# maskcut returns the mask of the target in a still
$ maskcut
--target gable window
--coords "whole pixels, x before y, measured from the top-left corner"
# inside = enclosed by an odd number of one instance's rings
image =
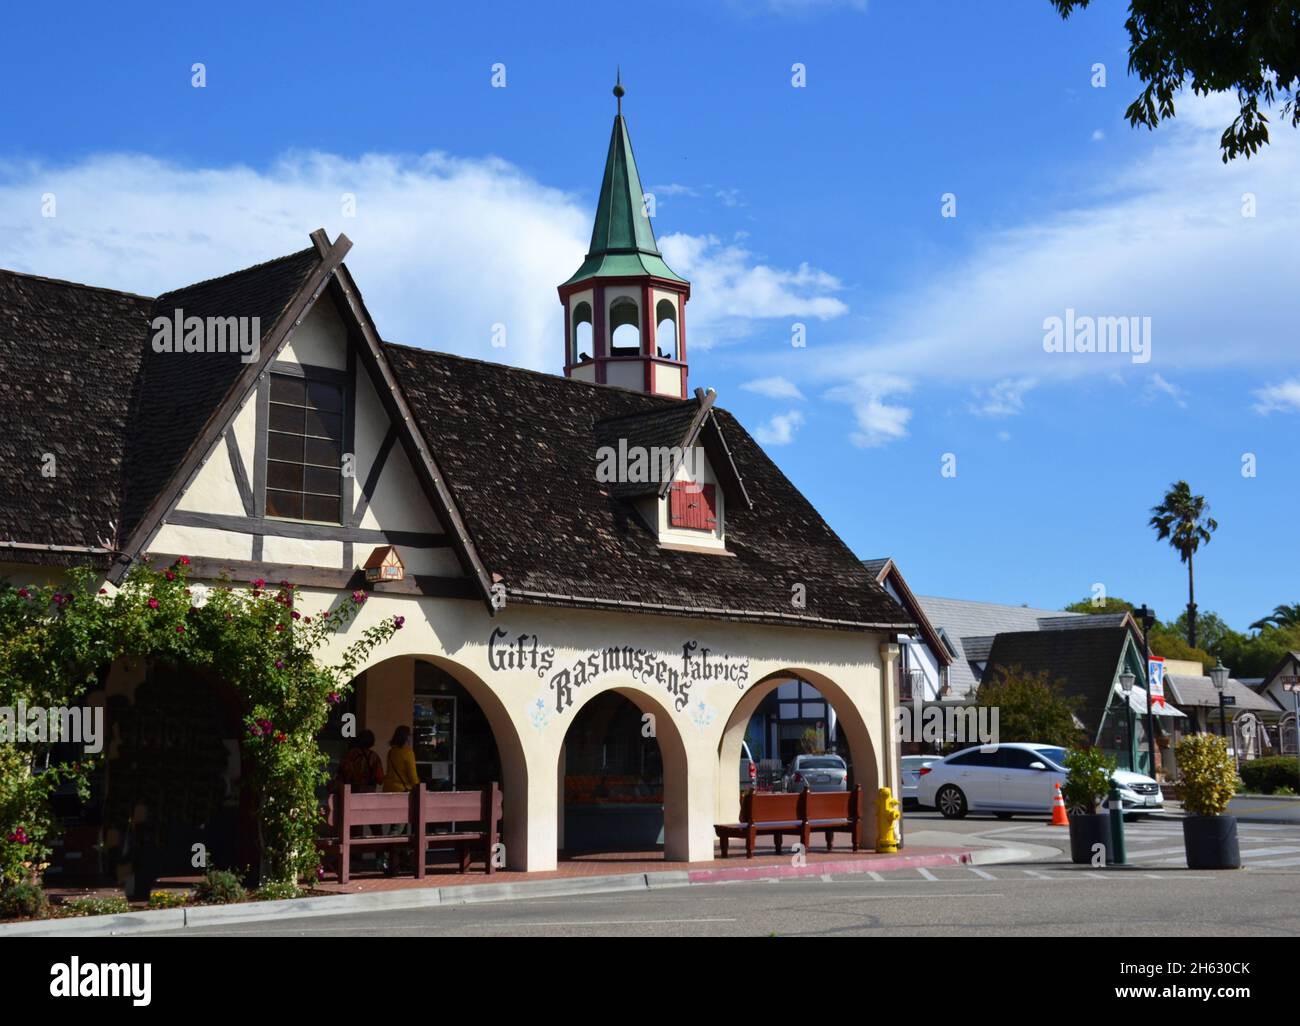
[[[343,446],[345,392],[342,384],[305,377],[272,373],[270,381],[266,482],[266,516],[338,524],[342,522],[341,461]]]
[[[716,503],[716,486],[712,484],[697,485],[691,482],[679,482],[673,483],[670,493],[669,522],[671,527],[713,532],[717,526]]]

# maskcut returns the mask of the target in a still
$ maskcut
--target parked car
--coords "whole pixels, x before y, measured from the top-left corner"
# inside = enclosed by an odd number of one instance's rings
[[[900,795],[904,808],[915,808],[919,803],[917,797],[917,788],[922,769],[940,761],[941,756],[933,755],[907,755],[901,757],[901,779]]]
[[[812,791],[838,791],[847,790],[848,767],[840,756],[832,754],[812,755],[797,755],[791,762],[786,778],[785,790],[797,792],[802,790],[805,786]]]
[[[971,811],[991,812],[1004,819],[1016,813],[1050,813],[1055,795],[1055,783],[1064,784],[1067,774],[1064,764],[1066,750],[1057,746],[1029,743],[1003,743],[996,746],[967,748],[921,769],[917,787],[917,800],[923,807],[936,807],[945,818],[961,818]],[[1164,806],[1159,784],[1150,777],[1127,770],[1116,770],[1111,777],[1119,786],[1123,809],[1129,813],[1157,811]]]
[[[743,741],[739,763],[739,782],[743,791],[757,786],[757,766],[747,742]]]

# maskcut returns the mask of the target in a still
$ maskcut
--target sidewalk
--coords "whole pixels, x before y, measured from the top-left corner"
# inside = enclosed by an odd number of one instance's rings
[[[0,936],[101,936],[183,929],[187,927],[443,905],[516,900],[763,880],[876,872],[957,864],[991,864],[1033,857],[1024,847],[990,847],[987,842],[911,845],[896,854],[855,853],[839,838],[834,851],[814,850],[797,861],[789,851],[777,856],[769,838],[752,860],[733,854],[727,859],[686,863],[665,861],[662,852],[603,853],[562,859],[556,870],[541,872],[498,871],[489,877],[479,863],[467,874],[459,874],[453,867],[432,865],[424,881],[408,876],[391,878],[372,873],[355,874],[346,886],[330,880],[320,882],[309,897],[288,900],[136,911],[116,916],[46,920],[0,925]],[[959,835],[943,834],[933,840],[957,839]]]

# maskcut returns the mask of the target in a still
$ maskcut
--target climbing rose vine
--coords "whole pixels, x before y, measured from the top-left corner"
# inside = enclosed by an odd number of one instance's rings
[[[100,586],[101,573],[89,567],[73,567],[60,585],[0,586],[0,707],[77,707],[118,659],[143,660],[204,668],[222,676],[242,697],[245,715],[241,745],[245,784],[256,790],[264,879],[281,883],[313,878],[320,861],[314,842],[317,820],[316,788],[326,780],[326,757],[315,741],[332,708],[348,694],[359,665],[403,625],[397,616],[366,627],[329,666],[316,661],[320,649],[356,616],[366,600],[366,592],[356,592],[327,611],[310,613],[298,608],[297,589],[289,582],[254,581],[247,587],[190,584],[188,559],[160,569],[137,564],[116,592]],[[55,829],[49,799],[54,790],[70,783],[84,799],[95,756],[70,765],[50,765],[47,740],[0,743],[0,885],[38,877],[48,861]]]

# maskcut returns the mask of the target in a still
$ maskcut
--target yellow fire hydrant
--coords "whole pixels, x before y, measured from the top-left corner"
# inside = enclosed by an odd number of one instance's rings
[[[878,790],[877,813],[877,837],[875,849],[878,853],[895,853],[898,849],[894,826],[901,817],[900,803],[892,795],[889,787],[882,787]]]

